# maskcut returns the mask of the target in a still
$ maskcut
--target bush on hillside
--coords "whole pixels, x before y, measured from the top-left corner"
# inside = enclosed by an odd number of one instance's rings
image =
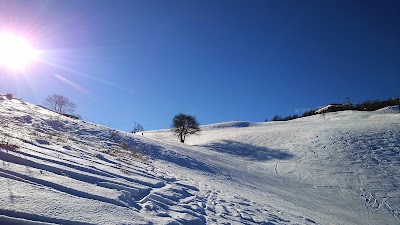
[[[283,121],[282,117],[281,117],[278,115],[277,115],[273,117],[272,121]]]
[[[14,151],[18,149],[19,149],[20,145],[19,146],[18,142],[8,135],[3,133],[1,133],[0,136],[0,149],[3,149],[7,151]]]
[[[281,116],[277,115],[271,120],[273,121],[286,121],[293,120],[298,118],[300,117],[296,114],[292,115],[290,115],[283,118]]]
[[[285,117],[284,119],[283,117],[283,121],[287,121],[299,118],[300,117],[296,114],[293,114],[295,115]]]
[[[301,117],[305,117],[309,116],[316,115],[315,111],[317,110],[308,110],[304,112]]]
[[[5,95],[8,100],[12,100],[14,97],[14,95],[10,93],[8,93]]]

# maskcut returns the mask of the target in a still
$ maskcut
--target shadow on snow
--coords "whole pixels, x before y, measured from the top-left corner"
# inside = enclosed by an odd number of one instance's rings
[[[200,146],[208,148],[211,150],[223,153],[234,155],[252,160],[264,161],[276,159],[280,160],[289,159],[294,157],[294,155],[288,152],[276,149],[271,149],[264,147],[257,146],[243,143],[229,140],[222,140],[222,141],[215,143]]]
[[[163,147],[153,145],[145,144],[145,147],[140,148],[144,153],[146,155],[150,156],[150,158],[164,160],[173,163],[182,167],[184,167],[195,170],[211,173],[216,173],[216,172],[213,167],[196,159],[189,157],[173,151],[167,149]]]

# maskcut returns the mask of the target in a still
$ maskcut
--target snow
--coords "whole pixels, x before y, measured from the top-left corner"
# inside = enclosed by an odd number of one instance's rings
[[[394,107],[371,112],[345,111],[312,116],[284,122],[267,122],[257,123],[238,121],[221,123],[204,126],[200,135],[189,136],[184,145],[168,130],[148,131],[142,136],[115,130],[111,128],[66,117],[15,98],[9,99],[2,95],[0,99],[0,157],[0,224],[400,224],[400,113]],[[20,146],[16,149],[5,146],[6,142]],[[139,151],[145,155],[131,153]]]
[[[377,110],[377,112],[386,113],[395,113],[399,112],[399,106],[397,105],[395,106],[391,106],[387,107]]]

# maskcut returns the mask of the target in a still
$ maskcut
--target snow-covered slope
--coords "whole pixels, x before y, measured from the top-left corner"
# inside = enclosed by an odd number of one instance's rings
[[[377,110],[377,112],[386,113],[395,113],[400,112],[399,110],[399,106],[397,105],[395,106],[391,106],[387,107]]]
[[[246,122],[229,122],[204,126],[201,135],[188,137],[187,144],[178,143],[168,130],[145,132],[143,136],[118,131],[102,126],[61,116],[44,108],[27,103],[21,100],[0,95],[0,224],[325,224],[398,224],[400,215],[400,171],[400,114],[389,110],[376,112],[357,112],[349,111],[309,117],[287,122],[250,123]]]
[[[27,103],[21,100],[0,95],[0,224],[172,224],[301,224],[314,222],[303,213],[284,211],[269,204],[266,199],[257,202],[241,194],[241,184],[237,184],[228,173],[203,161],[207,153],[201,153],[202,158],[196,158],[185,153],[198,151],[190,146],[162,142],[94,124],[65,117],[38,106]]]
[[[244,196],[259,202],[266,202],[286,212],[300,212],[311,217],[314,221],[324,224],[400,224],[400,115],[393,106],[373,112],[346,111],[313,116],[285,122],[250,123],[246,122],[230,122],[204,126],[201,135],[188,137],[187,143],[198,153],[187,152],[195,158],[203,158],[198,152],[210,154],[209,159],[204,161],[229,175],[237,183],[247,186],[247,190],[240,190]],[[167,130],[146,132],[146,136],[169,142],[177,141]]]

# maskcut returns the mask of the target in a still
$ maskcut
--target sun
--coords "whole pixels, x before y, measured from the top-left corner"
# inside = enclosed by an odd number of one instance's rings
[[[24,70],[29,64],[38,59],[38,51],[33,48],[29,41],[24,38],[20,36],[15,35],[11,33],[0,33],[0,67],[2,67],[14,70]]]

